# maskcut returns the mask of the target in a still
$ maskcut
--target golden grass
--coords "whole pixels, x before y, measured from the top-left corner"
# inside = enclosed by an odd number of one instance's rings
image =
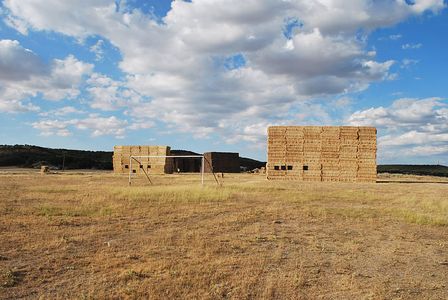
[[[4,173],[0,175],[0,273],[4,282],[0,287],[0,298],[36,297],[51,298],[136,298],[267,299],[319,298],[328,299],[353,298],[375,299],[390,298],[443,298],[447,293],[448,272],[443,262],[448,261],[448,184],[411,184],[390,183],[375,184],[273,182],[266,181],[263,176],[247,174],[225,174],[222,187],[217,187],[210,175],[206,179],[206,185],[201,187],[198,175],[170,175],[153,177],[155,185],[149,185],[144,178],[137,178],[130,188],[127,184],[127,178],[106,173],[79,172],[44,176],[30,172]]]
[[[110,190],[109,192],[113,199],[137,202],[166,203],[189,203],[226,201],[232,198],[233,190],[228,188],[212,187],[208,186],[204,187],[198,186],[193,186],[182,185],[178,186],[165,186],[127,187],[117,187]]]

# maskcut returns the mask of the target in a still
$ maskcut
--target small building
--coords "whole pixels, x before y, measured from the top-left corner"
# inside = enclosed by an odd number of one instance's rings
[[[272,180],[324,181],[363,182],[375,182],[377,177],[376,161],[377,143],[376,137],[377,131],[375,127],[323,126],[270,126],[268,130],[268,146],[267,179]]]
[[[114,173],[124,173],[128,174],[132,164],[132,172],[137,174],[144,173],[143,170],[150,174],[156,174],[173,173],[173,164],[172,159],[161,157],[147,157],[135,158],[138,160],[133,160],[131,165],[130,158],[132,156],[170,156],[170,146],[114,146],[113,165]]]
[[[225,152],[207,152],[203,154],[206,161],[204,171],[208,173],[214,172],[225,173],[240,173],[240,168],[239,153]]]

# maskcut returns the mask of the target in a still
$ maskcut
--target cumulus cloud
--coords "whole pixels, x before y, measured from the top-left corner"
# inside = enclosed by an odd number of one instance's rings
[[[84,119],[77,120],[75,124],[76,128],[83,130],[90,130],[93,137],[101,136],[106,135],[112,135],[118,138],[124,138],[125,128],[127,124],[127,121],[121,120],[114,116],[108,117],[101,117],[95,114],[93,114]]]
[[[17,40],[0,40],[0,81],[16,81],[29,80],[31,76],[36,75],[43,74],[47,72],[46,66],[37,55],[30,50],[22,47]]]
[[[112,116],[107,117],[97,114],[89,114],[85,115],[85,112],[77,110],[75,107],[68,106],[58,109],[38,114],[44,119],[31,123],[32,127],[39,130],[41,135],[46,136],[71,136],[75,130],[88,131],[91,137],[108,136],[112,136],[118,139],[124,138],[127,131],[132,130],[138,130],[151,128],[155,126],[154,122],[146,119],[134,118],[129,122],[125,120]],[[75,114],[82,115],[81,117],[72,119],[68,117]]]
[[[354,112],[347,120],[347,124],[362,126],[375,126],[379,128],[380,135],[379,140],[380,151],[384,156],[395,158],[404,155],[429,157],[432,155],[448,154],[448,103],[445,99],[439,98],[413,99],[404,98],[394,101],[389,107],[378,107]]]
[[[47,111],[39,113],[39,115],[43,117],[56,116],[58,117],[63,116],[74,114],[81,114],[86,113],[72,106],[65,106],[60,108]]]
[[[122,57],[119,66],[126,75],[123,81],[118,82],[93,73],[87,88],[93,108],[104,110],[125,109],[128,114],[146,121],[161,120],[171,127],[203,137],[215,132],[251,141],[258,138],[261,127],[267,124],[297,121],[297,115],[289,112],[301,110],[305,102],[317,96],[330,95],[342,96],[367,88],[371,82],[396,78],[390,71],[393,60],[378,61],[375,52],[366,50],[366,37],[371,30],[395,24],[409,17],[428,11],[438,12],[444,7],[443,0],[416,0],[412,5],[405,1],[326,1],[322,0],[298,1],[216,0],[174,1],[168,14],[160,20],[129,7],[123,1],[118,9],[114,2],[107,0],[91,0],[88,5],[67,1],[5,0],[9,24],[21,32],[34,31],[55,31],[81,40],[91,36],[99,36],[120,50]],[[316,118],[316,116],[305,116],[301,113],[302,120]],[[99,52],[101,46],[97,44],[90,50]]]
[[[93,65],[79,61],[74,56],[70,55],[63,59],[55,59],[48,64],[46,64],[35,54],[30,50],[22,47],[18,41],[10,40],[0,40],[0,111],[11,112],[38,111],[38,106],[27,101],[28,98],[41,94],[44,99],[57,101],[57,100],[74,98],[80,94],[79,86],[85,76],[91,73]]]
[[[94,73],[86,82],[88,86],[86,90],[89,92],[90,98],[90,106],[93,108],[105,111],[111,111],[131,104],[133,97],[138,103],[138,95],[130,89],[126,88],[123,82],[116,81],[107,76],[98,73]]]
[[[42,136],[50,136],[54,135],[61,136],[70,136],[71,132],[68,130],[68,126],[73,124],[74,122],[75,121],[70,121],[50,120],[43,120],[36,122],[32,123],[33,128],[40,130]]]
[[[47,136],[55,135],[62,136],[67,136],[72,135],[73,130],[76,129],[89,131],[92,137],[108,135],[114,136],[116,138],[123,138],[126,130],[127,124],[127,120],[121,120],[114,116],[108,117],[103,117],[96,114],[91,114],[86,117],[81,119],[71,119],[67,120],[59,119],[50,119],[42,120],[32,123],[32,126],[36,129],[40,130],[42,135]]]

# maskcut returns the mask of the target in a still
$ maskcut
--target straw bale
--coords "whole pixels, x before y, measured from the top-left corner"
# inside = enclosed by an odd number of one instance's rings
[[[303,149],[304,145],[304,143],[287,143],[286,146],[287,149]]]
[[[376,135],[377,133],[377,131],[375,127],[369,127],[362,126],[358,127],[358,130],[360,134],[367,134]]]
[[[339,165],[340,161],[339,163],[339,158],[337,157],[327,157],[321,156],[321,163],[330,164],[334,164]]]
[[[341,165],[344,165],[349,164],[353,164],[357,165],[358,163],[358,161],[356,157],[352,158],[341,158],[340,156],[339,161]]]
[[[321,129],[322,127],[322,132],[325,133],[325,132],[329,133],[338,134],[340,132],[340,128],[342,127],[338,126],[322,126]]]
[[[376,160],[371,158],[369,159],[358,159],[358,164],[361,165],[366,165],[370,166],[372,165],[376,166]]]
[[[121,153],[123,150],[123,146],[114,146],[114,153]]]
[[[279,135],[284,136],[284,135],[286,132],[286,127],[276,126],[274,127],[269,127],[268,130],[268,135],[272,137],[276,135]]]
[[[340,145],[341,147],[350,146],[357,146],[359,142],[357,138],[349,138],[341,137],[340,141]]]
[[[139,146],[131,146],[130,150],[130,154],[133,156],[138,156],[140,154],[140,150]]]
[[[338,166],[332,166],[326,165],[322,165],[322,174],[339,174],[340,170],[339,170]]]
[[[321,157],[324,158],[331,158],[335,159],[339,158],[339,153],[337,152],[321,152]]]
[[[359,152],[357,153],[357,157],[361,159],[376,159],[376,152],[374,151],[370,152]]]
[[[303,158],[304,162],[313,163],[320,163],[321,159],[321,157],[319,153],[304,153]]]
[[[357,143],[349,143],[351,144],[340,143],[339,150],[341,152],[357,152],[358,150],[358,148]]]
[[[376,146],[377,142],[376,144],[376,139],[359,139],[358,142],[359,145],[367,145],[365,146],[369,145]]]
[[[355,170],[340,170],[339,172],[341,176],[343,176],[356,177],[358,172],[357,173],[357,169],[353,169]]]
[[[356,166],[352,167],[346,167],[342,168],[341,166],[340,170],[339,168],[341,175],[349,175],[357,177],[356,176],[358,171],[358,167]]]
[[[286,161],[290,162],[292,164],[303,164],[304,160],[303,161],[303,157],[286,157],[285,160]]]
[[[343,153],[339,153],[339,159],[347,160],[352,159],[357,159],[357,152],[350,153],[346,153],[342,152]]]
[[[303,148],[304,153],[320,153],[322,149],[321,145],[315,144],[304,144],[304,148]],[[317,155],[320,156],[320,154]]]
[[[283,144],[268,144],[268,150],[273,151],[286,150],[287,146],[284,142]]]
[[[274,144],[272,145],[278,144],[276,145],[282,144],[286,144],[286,139],[285,137],[279,138],[281,137],[274,137],[276,138],[271,138],[268,140],[268,144]]]
[[[359,129],[359,127],[355,126],[340,126],[339,128],[341,133],[344,132],[355,132],[357,133]]]
[[[323,153],[324,152],[331,152],[338,153],[340,152],[340,148],[339,144],[325,144],[323,143],[321,147]]]
[[[303,181],[307,181],[311,182],[318,181],[322,181],[322,177],[320,176],[316,176],[304,175],[303,177]]]
[[[309,171],[303,171],[303,175],[301,176],[305,179],[306,178],[312,178],[321,177],[321,170],[317,170],[313,171],[307,170]]]
[[[131,146],[127,145],[121,146],[122,147],[121,151],[122,149],[122,152],[126,153],[130,153]]]

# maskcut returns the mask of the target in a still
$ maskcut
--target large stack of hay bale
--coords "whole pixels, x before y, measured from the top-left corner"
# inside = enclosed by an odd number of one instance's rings
[[[225,152],[207,152],[203,154],[206,161],[204,167],[204,172],[209,173],[213,172],[232,173],[239,173],[240,171],[239,153]]]
[[[131,156],[170,156],[170,146],[115,146],[114,148],[113,163],[114,173],[124,173],[129,174],[131,166],[130,159]],[[133,160],[132,163],[132,173],[141,174],[145,171],[150,174],[156,174],[173,173],[173,162],[171,158],[157,157],[140,157],[135,159],[139,161]]]
[[[300,126],[273,126],[268,128],[268,154],[267,179],[314,181],[376,182],[376,129],[372,127]]]

